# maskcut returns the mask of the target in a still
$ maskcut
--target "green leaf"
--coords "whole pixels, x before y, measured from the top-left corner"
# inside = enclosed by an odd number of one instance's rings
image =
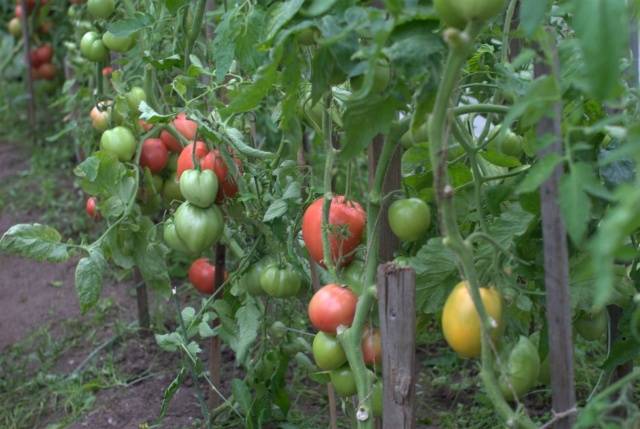
[[[496,151],[489,150],[480,154],[481,156],[489,162],[497,166],[504,167],[512,168],[520,166],[522,164],[518,158],[507,155],[501,153]]]
[[[311,0],[311,4],[302,10],[303,15],[310,17],[314,17],[322,15],[329,11],[338,0]]]
[[[541,159],[532,166],[524,179],[516,189],[516,193],[520,194],[529,193],[535,191],[550,177],[554,170],[563,160],[563,158],[557,154],[553,153]]]
[[[232,101],[226,108],[222,109],[221,114],[225,116],[237,113],[245,112],[253,109],[259,105],[259,104],[270,91],[277,80],[277,72],[282,54],[282,50],[276,50],[271,61],[265,64],[258,70],[254,79],[253,83],[243,86],[239,90],[231,92],[229,96]]]
[[[245,414],[249,414],[251,410],[252,401],[252,397],[249,389],[247,385],[242,379],[234,378],[231,382],[231,390],[235,401],[239,404],[241,409]]]
[[[576,245],[580,244],[584,238],[591,215],[591,201],[585,191],[585,184],[594,180],[592,169],[588,164],[582,163],[577,163],[573,167],[570,173],[564,176],[561,180],[559,191],[559,202],[560,208],[568,233],[572,240]]]
[[[238,328],[236,338],[238,339],[232,347],[236,354],[236,358],[237,362],[244,362],[247,356],[250,347],[257,337],[261,319],[261,313],[255,302],[250,298],[236,313],[236,320],[238,324]]]
[[[6,231],[0,239],[0,252],[4,252],[40,261],[57,262],[63,262],[70,258],[68,251],[67,245],[61,242],[61,236],[57,230],[48,226],[35,223],[33,224],[18,224],[13,226]]]
[[[519,17],[520,21],[520,28],[522,28],[526,36],[530,38],[539,27],[541,25],[550,6],[549,0],[521,0]]]
[[[274,219],[278,218],[286,213],[287,209],[287,201],[283,199],[279,199],[272,202],[265,213],[263,218],[263,222],[268,222]]]
[[[491,235],[494,239],[504,247],[509,248],[516,237],[522,236],[528,229],[530,224],[534,218],[532,214],[523,210],[519,204],[512,204],[501,213],[500,217],[492,222],[489,227]]]
[[[289,0],[274,3],[275,6],[270,10],[270,15],[266,40],[268,41],[272,39],[281,28],[290,20],[291,20],[300,9],[305,0]]]
[[[106,262],[101,250],[97,248],[92,248],[88,256],[79,260],[75,273],[75,287],[81,310],[84,313],[93,307],[98,301],[102,290],[103,276],[106,266]]]
[[[366,98],[347,102],[344,117],[345,140],[342,143],[343,147],[340,154],[346,161],[360,154],[372,141],[375,136],[388,133],[391,123],[395,116],[397,105],[396,100],[392,97],[383,97],[376,94]]]
[[[237,9],[234,8],[223,15],[222,19],[216,28],[216,34],[212,46],[212,51],[213,57],[216,67],[216,78],[218,82],[222,81],[226,75],[233,61],[235,53],[235,37],[237,30],[235,23],[237,16]]]
[[[174,13],[178,11],[183,5],[187,3],[187,0],[165,0],[164,3],[166,7],[170,12]]]
[[[173,352],[177,351],[185,342],[184,338],[180,334],[176,332],[172,332],[167,334],[156,334],[155,339],[159,347],[166,351]]]
[[[630,17],[628,13],[626,0],[573,0],[574,12],[574,28],[582,50],[586,67],[586,77],[593,95],[600,99],[607,99],[613,97],[620,86],[620,61],[627,55]]]
[[[135,233],[135,238],[134,259],[146,284],[166,298],[170,296],[171,284],[166,263],[166,257],[168,253],[168,249],[162,244],[159,241],[155,225],[146,217],[141,217],[138,223],[139,230]]]
[[[150,26],[153,22],[151,16],[140,12],[137,12],[132,16],[122,20],[112,22],[107,25],[107,30],[117,36],[122,37],[126,37],[146,27]]]
[[[164,417],[172,399],[175,394],[184,382],[186,378],[187,372],[186,368],[182,367],[175,378],[165,390],[164,390],[160,413],[160,418]]]
[[[98,151],[84,161],[75,168],[74,173],[80,180],[80,185],[85,192],[91,195],[112,195],[113,189],[117,187],[127,172],[126,168],[123,163],[119,162],[116,157],[108,153],[102,151]]]

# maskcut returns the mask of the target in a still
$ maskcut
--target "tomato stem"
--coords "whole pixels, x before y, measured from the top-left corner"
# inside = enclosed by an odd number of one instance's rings
[[[450,102],[463,67],[471,49],[474,40],[482,28],[482,23],[471,21],[462,37],[456,37],[450,45],[450,50],[437,95],[434,109],[429,119],[430,154],[434,175],[434,185],[444,241],[454,252],[461,266],[464,277],[468,280],[470,293],[476,309],[480,317],[482,334],[481,339],[482,350],[481,354],[482,364],[481,377],[488,395],[496,409],[506,421],[525,428],[535,428],[536,426],[529,417],[513,411],[501,394],[493,367],[492,352],[493,345],[490,335],[491,320],[483,304],[479,290],[479,279],[475,268],[472,248],[465,243],[458,227],[454,202],[454,190],[449,181],[447,170],[447,154],[450,122],[448,116]],[[474,180],[481,180],[478,176]]]
[[[333,145],[332,126],[332,119],[330,115],[330,109],[333,95],[329,92],[326,96],[325,100],[322,120],[323,124],[323,135],[325,142],[326,157],[324,171],[324,197],[322,211],[322,236],[323,262],[333,279],[336,277],[336,270],[331,249],[329,237],[330,221],[330,209],[333,196],[332,187],[332,172],[337,152]]]

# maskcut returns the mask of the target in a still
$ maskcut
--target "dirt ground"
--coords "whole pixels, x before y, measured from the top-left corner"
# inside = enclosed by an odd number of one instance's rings
[[[40,327],[50,326],[55,336],[56,327],[66,320],[90,317],[81,315],[74,287],[75,260],[60,264],[39,263],[24,259],[0,255],[0,352]],[[93,410],[69,427],[73,429],[87,428],[96,429],[136,429],[145,423],[152,424],[159,414],[164,390],[175,376],[171,371],[178,367],[178,356],[158,350],[153,339],[142,341],[135,335],[114,347],[119,371],[131,375],[132,385],[98,391]],[[193,427],[193,419],[201,415],[192,387],[183,387],[175,396],[165,418],[159,427],[173,429]],[[15,147],[0,142],[0,181],[10,180],[13,176],[28,166]],[[117,306],[125,309],[124,313],[135,317],[135,299],[128,294],[126,284],[107,284],[102,295],[112,297]],[[38,221],[40,212],[13,213],[4,210],[0,215],[0,236],[13,224]],[[62,357],[58,366],[61,371],[71,371],[94,350],[83,347]],[[109,330],[96,334],[106,339],[112,334]],[[57,419],[53,414],[41,427],[45,427]],[[136,377],[145,374],[153,374],[153,376]]]

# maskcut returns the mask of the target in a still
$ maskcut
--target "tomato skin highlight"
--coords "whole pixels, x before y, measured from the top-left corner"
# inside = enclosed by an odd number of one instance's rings
[[[329,284],[319,289],[313,296],[308,305],[308,313],[310,321],[315,328],[329,334],[335,335],[338,326],[342,325],[346,327],[350,326],[354,319],[357,301],[357,296],[349,289],[336,284]]]
[[[98,211],[97,208],[97,199],[94,197],[89,197],[86,201],[85,209],[88,216],[93,219],[95,220],[99,220],[100,216]]]
[[[192,263],[188,272],[188,277],[193,286],[201,293],[210,295],[214,293],[215,289],[215,277],[216,273],[215,266],[211,264],[207,258],[199,258]],[[229,274],[225,271],[224,274],[224,279],[226,280]]]
[[[143,167],[148,167],[152,173],[158,173],[166,167],[169,157],[168,151],[160,139],[154,138],[149,138],[144,141],[142,147],[140,157],[140,165]]]
[[[431,220],[431,214],[430,209],[426,202],[418,198],[410,198],[397,200],[391,204],[388,210],[388,217],[389,225],[394,234],[401,240],[406,241],[415,241],[419,239],[428,231]]]
[[[312,353],[317,366],[322,370],[334,370],[343,366],[347,361],[346,355],[342,347],[336,337],[321,331],[315,335],[312,345]]]
[[[356,201],[347,201],[344,196],[338,195],[332,199],[329,212],[329,224],[333,227],[338,228],[347,227],[346,236],[342,236],[336,231],[330,231],[328,235],[329,239],[332,261],[338,265],[346,265],[354,258],[353,252],[360,243],[363,235],[366,219],[366,213]],[[322,225],[322,214],[324,198],[319,198],[310,205],[305,211],[302,222],[302,234],[305,245],[312,259],[323,266]]]
[[[480,318],[475,308],[468,288],[470,287],[466,281],[462,281],[455,286],[448,297],[443,308],[442,319],[442,326],[444,337],[451,348],[464,358],[473,358],[479,356],[481,349],[481,333]],[[480,295],[489,316],[495,320],[498,326],[493,328],[491,333],[494,340],[496,339],[501,330],[502,318],[502,303],[500,294],[496,289],[480,288]]]

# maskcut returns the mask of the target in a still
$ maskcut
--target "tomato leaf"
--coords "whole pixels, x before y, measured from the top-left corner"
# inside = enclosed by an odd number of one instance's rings
[[[534,33],[539,27],[541,25],[550,6],[549,0],[522,0],[519,13],[520,25],[527,37],[532,37]]]
[[[257,337],[261,319],[261,312],[253,299],[248,299],[244,305],[237,310],[236,315],[236,319],[238,324],[237,328],[236,341],[231,345],[236,354],[236,358],[237,362],[244,362],[251,346]]]
[[[93,307],[98,302],[102,289],[103,275],[107,265],[101,250],[98,248],[92,248],[89,253],[89,256],[79,260],[75,273],[75,287],[81,310],[84,313]]]
[[[576,245],[580,244],[584,238],[591,215],[591,201],[585,191],[585,184],[595,180],[592,169],[587,163],[577,163],[573,167],[570,173],[564,176],[561,180],[559,191],[560,196],[559,203],[563,219],[566,225],[569,236]]]
[[[160,414],[160,418],[164,417],[172,399],[175,394],[185,381],[187,373],[187,369],[185,367],[181,367],[177,375],[174,379],[164,391],[161,405]]]
[[[166,7],[169,11],[173,13],[177,12],[177,10],[185,4],[187,3],[187,0],[165,0],[164,3]]]
[[[270,11],[270,17],[268,27],[268,31],[266,39],[267,41],[271,40],[282,27],[290,20],[291,20],[300,9],[305,0],[289,0],[280,2],[273,3],[274,7]]]
[[[516,189],[516,193],[519,194],[529,193],[537,190],[551,175],[554,169],[563,161],[562,157],[554,153],[553,153],[541,159],[532,166],[523,180]]]
[[[234,8],[223,15],[221,22],[217,25],[215,38],[211,46],[213,58],[216,66],[216,81],[221,82],[229,70],[234,58],[235,50],[235,37],[237,30],[236,22],[237,14],[237,9]]]
[[[166,298],[170,296],[171,285],[166,264],[166,257],[168,253],[168,249],[162,244],[158,242],[156,231],[156,227],[148,217],[140,217],[137,223],[139,229],[135,234],[135,244],[133,257],[140,272],[146,284]]]
[[[379,134],[388,134],[391,122],[394,118],[397,106],[396,100],[390,96],[384,97],[377,95],[372,95],[371,97],[347,102],[344,117],[345,139],[342,143],[343,147],[339,155],[346,160],[351,159],[361,153],[372,141],[375,136]]]
[[[251,410],[252,402],[252,396],[249,389],[247,385],[242,379],[234,378],[231,382],[231,389],[233,396],[235,400],[239,405],[244,414],[249,414]]]
[[[62,237],[56,229],[40,224],[35,223],[33,224],[18,224],[13,226],[5,232],[0,240],[0,252],[7,253],[24,257],[39,261],[58,262],[66,261],[70,257],[68,250],[67,245],[61,242]]]
[[[268,222],[272,220],[280,217],[286,213],[287,209],[287,201],[283,199],[279,199],[272,202],[265,213],[263,218],[263,222]]]
[[[599,99],[607,99],[615,96],[621,85],[620,78],[620,62],[624,57],[628,48],[629,18],[626,0],[573,0],[574,12],[574,27],[583,53],[586,70],[585,76],[592,94]]]
[[[112,22],[107,25],[107,30],[116,36],[121,37],[126,37],[146,27],[150,26],[153,22],[151,16],[137,11],[133,16],[122,20]]]

